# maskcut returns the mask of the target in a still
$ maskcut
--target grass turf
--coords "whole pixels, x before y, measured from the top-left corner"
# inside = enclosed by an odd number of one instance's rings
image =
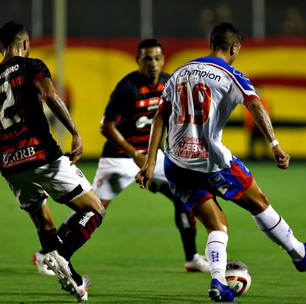
[[[101,227],[95,233],[90,241],[73,256],[72,261],[76,269],[81,273],[90,274],[92,285],[89,290],[89,303],[152,303],[171,303],[175,304],[210,303],[207,293],[211,275],[199,273],[186,273],[184,267],[184,256],[179,234],[174,224],[173,205],[160,194],[152,194],[133,184],[113,200],[107,211],[106,217]],[[249,214],[232,203],[219,200],[228,218],[230,237],[228,247],[228,259],[237,259],[249,266],[252,276],[252,284],[248,292],[237,299],[237,303],[262,303],[266,304],[277,303],[305,303],[304,289],[306,274],[297,272],[286,254],[260,232]],[[28,304],[33,303],[75,303],[74,298],[60,290],[60,286],[53,277],[39,275],[30,260],[33,253],[40,248],[36,231],[27,214],[19,209],[15,198],[2,178],[0,184],[0,231],[0,287],[0,303]],[[268,196],[273,206],[288,222],[299,240],[306,241],[305,202],[305,184],[306,168],[305,163],[292,163],[288,170],[280,170],[272,163],[246,163],[253,173],[258,183]],[[67,207],[56,204],[51,199],[50,204],[58,227],[69,211]],[[198,250],[203,255],[207,236],[203,226],[198,222],[197,244]],[[94,178],[96,163],[82,162],[79,166],[90,181]]]

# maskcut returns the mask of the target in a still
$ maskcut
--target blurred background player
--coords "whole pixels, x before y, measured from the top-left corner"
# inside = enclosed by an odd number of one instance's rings
[[[199,58],[189,62],[176,70],[166,84],[156,115],[153,120],[147,160],[145,164],[136,176],[136,180],[142,188],[148,188],[154,171],[158,149],[165,126],[167,130],[165,145],[165,174],[172,192],[182,204],[192,210],[206,228],[208,235],[205,253],[209,263],[212,280],[208,289],[208,296],[216,302],[236,302],[225,276],[227,261],[228,225],[225,215],[216,199],[217,196],[233,202],[250,212],[259,229],[271,240],[286,252],[298,271],[302,272],[306,271],[306,258],[305,251],[306,245],[296,239],[291,229],[284,219],[273,209],[266,196],[257,184],[250,170],[222,144],[222,132],[232,112],[239,103],[245,105],[252,114],[255,121],[270,144],[276,164],[281,169],[288,169],[290,156],[283,151],[275,136],[272,124],[266,111],[254,89],[252,84],[245,75],[230,66],[238,56],[242,41],[242,35],[229,23],[221,23],[214,27],[210,37],[210,52],[208,56]]]
[[[81,137],[64,103],[58,94],[51,80],[51,76],[48,68],[41,60],[28,58],[30,50],[30,43],[27,31],[23,25],[12,21],[3,25],[0,31],[0,49],[3,56],[3,60],[0,65],[0,163],[1,173],[16,197],[20,208],[26,211],[29,215],[36,227],[41,245],[45,254],[44,261],[57,276],[62,288],[75,296],[78,301],[86,301],[88,296],[87,289],[90,284],[89,277],[85,275],[81,276],[75,271],[70,261],[73,254],[89,239],[91,235],[101,224],[105,209],[93,191],[91,185],[82,173],[75,165],[83,153],[83,146]],[[66,205],[76,211],[75,224],[67,237],[62,239],[58,237],[54,221],[47,200],[49,194],[56,202]],[[72,136],[71,151],[64,155],[50,133],[48,121],[44,113],[41,98],[45,101],[55,115],[63,124]]]
[[[161,94],[165,83],[170,76],[162,71],[164,63],[164,54],[162,45],[155,39],[147,39],[139,42],[136,60],[140,69],[125,76],[118,84],[112,93],[101,123],[101,132],[107,139],[103,149],[94,180],[93,187],[104,206],[107,207],[113,198],[132,183],[136,182],[134,178],[139,169],[144,164],[147,151],[152,120],[156,112]],[[209,272],[208,264],[204,256],[198,254],[196,247],[196,224],[194,216],[177,202],[169,189],[164,173],[163,167],[164,153],[159,149],[157,164],[153,179],[149,189],[154,193],[160,192],[173,201],[175,212],[175,223],[180,233],[185,254],[185,267],[187,271],[193,272],[198,271]],[[74,224],[74,215],[71,213],[59,230],[59,235],[67,233]],[[133,199],[129,200],[132,208]]]

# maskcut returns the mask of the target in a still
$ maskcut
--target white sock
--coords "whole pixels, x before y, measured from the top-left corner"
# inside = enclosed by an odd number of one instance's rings
[[[305,249],[304,244],[300,242],[295,238],[291,229],[289,226],[281,216],[277,214],[270,204],[267,209],[261,213],[253,217],[257,225],[265,235],[288,253],[292,260],[301,260],[305,255]]]
[[[208,236],[208,240],[206,245],[205,254],[209,264],[212,278],[217,278],[223,285],[228,285],[225,277],[225,273],[227,262],[227,254],[226,249],[228,240],[228,236],[225,232],[219,231],[212,231]]]

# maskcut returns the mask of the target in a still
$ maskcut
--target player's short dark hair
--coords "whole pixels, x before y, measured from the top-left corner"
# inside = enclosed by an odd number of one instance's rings
[[[152,38],[150,39],[145,39],[140,42],[138,46],[138,56],[140,55],[141,51],[141,49],[145,48],[156,47],[160,47],[162,51],[163,54],[163,48],[162,46],[157,39]]]
[[[13,21],[9,21],[2,26],[0,30],[0,43],[4,49],[5,48],[6,48],[11,44],[15,42],[19,39],[21,40],[21,35],[26,34],[27,34],[27,31],[24,25],[20,23],[17,23]]]
[[[232,24],[227,22],[223,22],[215,26],[211,33],[210,37],[210,41],[211,49],[215,50],[220,49],[225,51],[229,49],[234,43],[241,43],[243,40],[243,36]]]

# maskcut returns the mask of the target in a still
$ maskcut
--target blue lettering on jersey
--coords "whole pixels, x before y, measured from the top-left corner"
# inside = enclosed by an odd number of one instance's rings
[[[213,57],[202,57],[197,59],[196,59],[189,62],[189,63],[194,62],[200,62],[205,64],[205,63],[209,64],[209,63],[218,65],[224,69],[226,69],[229,73],[233,75],[233,76],[245,90],[251,90],[255,91],[253,86],[251,82],[247,77],[246,75],[239,71],[235,69],[221,58]]]

